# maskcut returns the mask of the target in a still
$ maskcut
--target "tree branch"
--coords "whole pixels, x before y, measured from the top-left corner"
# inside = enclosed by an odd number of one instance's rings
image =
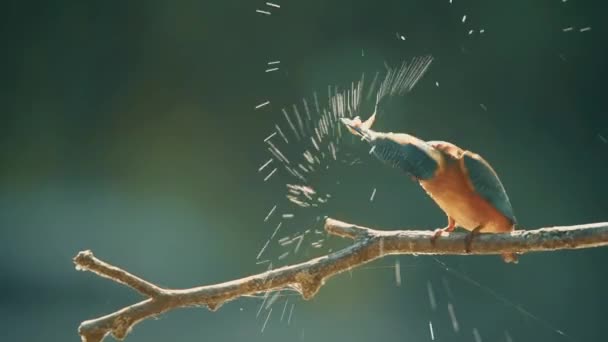
[[[119,268],[104,262],[94,257],[91,251],[80,251],[74,259],[77,269],[89,271],[98,275],[128,286],[134,289],[145,296],[152,297],[157,297],[161,295],[163,290],[155,285],[133,275]]]
[[[452,233],[443,235],[432,245],[430,241],[433,231],[415,231],[409,230],[387,231],[376,230],[328,218],[325,223],[325,229],[330,234],[355,240],[353,244],[339,251],[301,263],[283,267],[247,277],[223,283],[186,289],[164,289],[96,258],[91,251],[81,251],[74,259],[77,270],[90,271],[98,275],[128,286],[149,298],[102,317],[82,322],[78,330],[83,342],[100,342],[109,334],[120,340],[124,339],[134,325],[143,320],[163,313],[176,308],[194,306],[206,306],[213,312],[226,302],[247,295],[285,288],[290,288],[299,292],[305,300],[312,298],[328,278],[386,255],[404,254],[500,254],[504,252],[521,253],[597,247],[608,245],[608,222],[575,226],[546,228],[516,231],[508,234],[482,234],[476,237],[470,253],[465,252],[465,242],[466,233]]]

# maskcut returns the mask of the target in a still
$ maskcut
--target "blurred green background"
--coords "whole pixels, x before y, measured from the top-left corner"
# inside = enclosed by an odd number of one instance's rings
[[[379,122],[379,129],[408,132],[422,138],[446,140],[484,155],[500,174],[523,228],[607,221],[608,123],[606,116],[606,30],[600,1],[412,1],[277,1],[281,9],[269,7],[262,1],[198,1],[87,1],[7,2],[3,5],[2,106],[0,149],[0,327],[5,341],[78,341],[77,326],[83,320],[106,314],[140,299],[134,292],[96,276],[74,271],[71,259],[79,250],[92,249],[96,255],[163,286],[183,287],[220,282],[262,271],[268,265],[256,265],[255,257],[277,223],[290,175],[279,172],[265,183],[257,169],[269,157],[263,140],[283,118],[279,111],[315,91],[325,95],[327,85],[349,86],[351,81],[419,55],[431,54],[436,59],[419,85]],[[428,321],[432,321],[436,341],[475,341],[474,328],[483,341],[507,341],[506,330],[514,341],[569,341],[555,330],[562,330],[574,341],[604,341],[608,280],[604,270],[608,248],[524,255],[517,266],[503,264],[498,257],[439,257],[459,274],[447,271],[432,257],[400,256],[403,284],[395,286],[393,256],[330,280],[315,299],[307,303],[294,296],[284,297],[296,305],[290,325],[279,319],[285,298],[278,300],[263,332],[267,310],[256,316],[261,300],[247,297],[228,304],[213,314],[204,309],[178,310],[138,325],[127,341],[431,341]],[[305,221],[324,214],[353,222],[387,228],[435,228],[445,225],[445,217],[420,188],[398,172],[375,162],[355,139],[344,143],[364,164],[318,176],[325,192],[333,194],[332,204],[315,211],[298,210],[297,217]],[[324,252],[307,246],[292,263]],[[446,306],[453,304],[460,329],[455,333]],[[280,60],[280,70],[265,74],[267,61]],[[268,210],[279,202],[278,215],[263,223]],[[433,289],[437,308],[430,307],[428,285]],[[333,238],[327,245],[337,248],[347,243]],[[285,225],[285,234],[307,228]],[[254,111],[254,106],[267,100],[272,104]],[[255,13],[255,9],[271,10],[271,16]],[[269,248],[267,256],[276,259],[279,252]],[[369,202],[371,189],[377,188],[376,200]],[[491,291],[508,297],[507,305]]]

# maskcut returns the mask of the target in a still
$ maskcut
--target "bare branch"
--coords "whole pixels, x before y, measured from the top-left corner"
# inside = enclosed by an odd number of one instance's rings
[[[80,252],[74,259],[77,269],[87,270],[131,287],[149,298],[105,316],[82,322],[78,330],[83,342],[100,342],[110,333],[117,339],[122,340],[136,323],[176,308],[195,306],[206,306],[213,312],[226,302],[247,295],[288,288],[298,291],[304,299],[312,298],[328,278],[386,255],[397,254],[500,254],[506,252],[520,253],[598,247],[608,245],[608,222],[565,227],[542,228],[537,230],[517,231],[507,234],[482,234],[475,238],[471,252],[465,253],[465,242],[466,233],[453,233],[440,237],[433,246],[430,241],[433,231],[414,231],[410,230],[382,231],[355,225],[328,218],[325,224],[325,230],[330,234],[355,240],[353,244],[339,251],[298,264],[283,267],[247,277],[223,283],[186,289],[162,289],[119,268],[108,264],[98,259],[89,251]]]
[[[79,252],[74,259],[74,262],[79,270],[92,272],[102,277],[108,278],[117,282],[128,286],[134,289],[143,295],[150,297],[156,297],[162,294],[163,290],[155,285],[133,275],[117,267],[113,266],[94,257],[93,253],[89,250]]]
[[[365,237],[371,236],[375,231],[369,228],[363,227],[329,218],[326,218],[325,225],[325,230],[329,233],[336,236],[353,239],[354,240],[359,239]]]
[[[424,230],[379,231],[328,218],[325,224],[327,231],[335,235],[353,238],[364,236],[384,239],[384,255],[391,254],[447,254],[454,255],[477,254],[500,254],[504,252],[521,253],[599,247],[608,245],[608,222],[562,227],[541,228],[534,230],[519,230],[506,234],[481,234],[474,239],[472,249],[468,254],[464,247],[464,240],[468,233],[445,233],[432,245],[430,241],[434,231]]]

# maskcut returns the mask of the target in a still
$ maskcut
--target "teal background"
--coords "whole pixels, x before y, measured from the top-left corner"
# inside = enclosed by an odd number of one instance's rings
[[[279,172],[265,183],[257,169],[269,157],[263,140],[283,118],[279,111],[315,91],[325,95],[327,85],[349,86],[353,80],[419,55],[432,54],[435,59],[428,72],[408,97],[396,99],[377,129],[407,132],[425,139],[447,140],[483,155],[497,170],[510,196],[515,213],[524,228],[607,221],[608,123],[606,116],[606,30],[602,1],[450,1],[282,1],[269,17],[254,11],[269,8],[261,1],[87,1],[7,2],[2,5],[2,120],[0,126],[0,326],[6,341],[79,341],[76,330],[82,320],[100,316],[139,300],[133,291],[87,273],[75,272],[71,259],[79,250],[92,249],[96,255],[165,287],[184,287],[221,282],[263,271],[267,266],[255,264],[255,257],[277,223],[278,215],[266,222],[262,221],[274,203],[283,213],[288,174]],[[213,314],[201,308],[174,311],[136,326],[128,341],[430,341],[429,320],[437,341],[474,341],[474,327],[484,341],[506,341],[505,330],[516,341],[604,341],[608,280],[604,270],[608,249],[597,249],[523,255],[519,265],[504,265],[498,257],[400,257],[403,285],[396,287],[392,256],[332,279],[311,302],[288,296],[296,304],[290,325],[278,318],[285,298],[278,300],[262,334],[267,311],[255,317],[262,300],[247,297],[228,304]],[[343,144],[363,164],[337,167],[315,178],[319,191],[332,194],[332,201],[318,210],[300,210],[278,235],[300,231],[319,214],[354,222],[385,228],[435,228],[445,225],[444,215],[414,182],[368,157],[366,148],[352,138]],[[293,263],[327,251],[306,245],[298,256],[284,260]],[[453,303],[461,330],[454,333],[446,307]],[[265,73],[267,61],[281,60],[279,72]],[[430,281],[438,307],[431,309],[427,292]],[[332,237],[325,247],[335,249],[348,243]],[[281,252],[275,245],[265,253],[275,260]],[[297,153],[302,147],[292,142],[285,153]],[[254,107],[267,99],[272,105],[254,111]],[[443,269],[437,259],[455,269],[457,274]],[[374,202],[368,202],[372,188],[378,188]],[[485,29],[485,33],[468,35],[470,29]],[[442,283],[449,282],[451,298]]]

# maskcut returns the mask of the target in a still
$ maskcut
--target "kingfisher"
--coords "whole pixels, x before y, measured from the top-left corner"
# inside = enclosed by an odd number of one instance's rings
[[[480,233],[505,233],[513,231],[517,222],[508,196],[502,183],[494,170],[486,160],[477,154],[445,141],[426,141],[406,133],[378,132],[371,129],[376,117],[375,111],[364,123],[358,116],[352,119],[345,118],[341,119],[349,131],[371,145],[371,153],[383,162],[403,171],[421,186],[447,216],[447,226],[435,230],[431,240],[432,244],[445,232],[452,232],[457,226],[470,231],[465,240],[465,252],[470,252],[473,238]],[[517,256],[513,253],[503,253],[502,258],[507,263],[517,263]]]

